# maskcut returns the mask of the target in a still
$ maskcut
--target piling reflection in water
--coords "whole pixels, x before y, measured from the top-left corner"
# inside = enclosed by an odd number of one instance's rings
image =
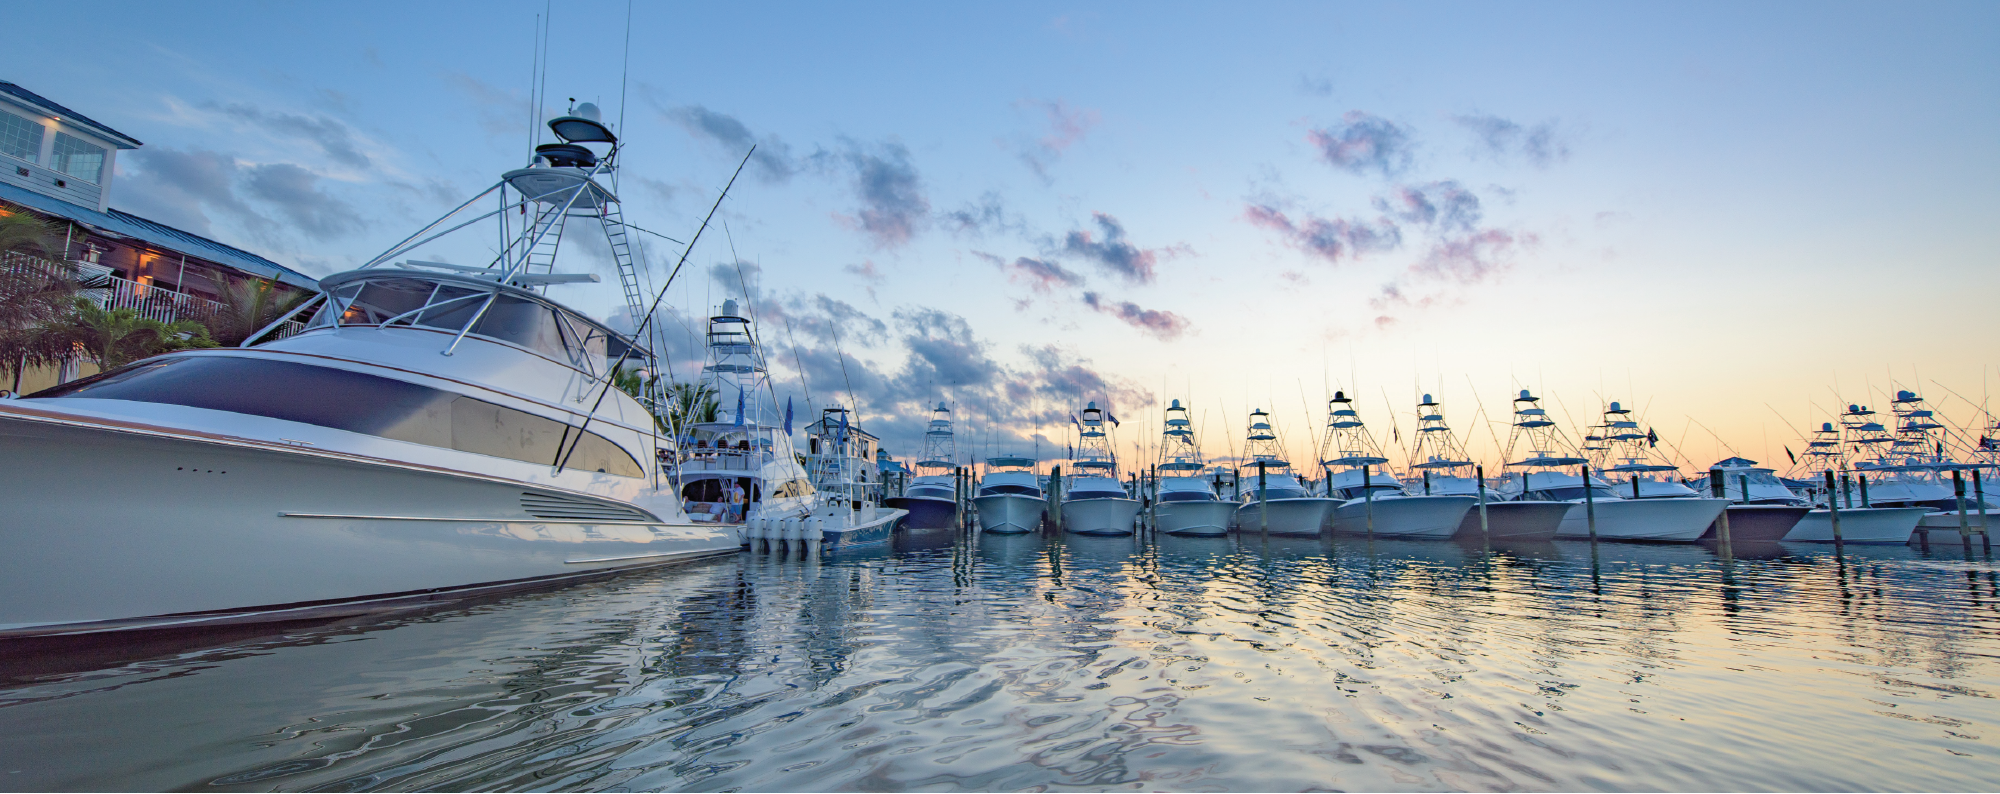
[[[2000,578],[1984,553],[1894,548],[1738,547],[1728,558],[1700,546],[1454,543],[1308,539],[955,535],[947,529],[809,562],[748,555],[457,609],[305,631],[12,685],[0,693],[0,756],[6,789],[746,789],[765,790],[1487,788],[1965,789],[1998,778],[1995,694],[2000,694]]]

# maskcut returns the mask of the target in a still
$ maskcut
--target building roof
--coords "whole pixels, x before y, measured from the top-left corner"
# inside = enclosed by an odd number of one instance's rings
[[[136,239],[264,278],[308,290],[318,290],[318,285],[315,279],[260,256],[213,240],[113,209],[103,213],[0,181],[0,200],[19,205],[42,214],[65,218],[111,237]]]
[[[134,150],[142,145],[140,141],[10,82],[0,80],[0,94],[6,94],[20,101],[43,109],[65,122],[89,128],[105,136],[121,148]]]

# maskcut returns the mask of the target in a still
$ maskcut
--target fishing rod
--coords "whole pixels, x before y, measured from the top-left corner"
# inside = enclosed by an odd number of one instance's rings
[[[702,235],[757,147],[754,143],[714,203],[672,271],[657,293],[644,318],[632,334],[634,340],[640,337],[652,323],[668,289],[684,266]],[[585,436],[585,431],[616,381],[615,375],[630,356],[636,344],[625,344],[619,356],[608,370],[603,387],[581,425],[575,428],[575,442],[568,442],[569,430],[565,430],[564,443],[559,443],[558,455],[554,463],[556,473],[560,473],[566,466],[568,460]]]

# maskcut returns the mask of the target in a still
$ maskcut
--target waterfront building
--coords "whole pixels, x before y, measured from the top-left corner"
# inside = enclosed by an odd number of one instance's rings
[[[194,318],[221,308],[231,287],[249,282],[269,284],[278,300],[318,290],[316,280],[262,256],[114,208],[111,193],[119,153],[142,147],[138,140],[13,83],[0,80],[0,213],[26,212],[49,222],[59,230],[47,258],[74,263],[90,287],[84,294],[104,306],[135,309],[140,315],[167,322]],[[22,378],[21,391],[30,392],[95,369],[87,361],[79,372],[29,371]],[[38,258],[17,254],[0,254],[0,267],[35,267]]]

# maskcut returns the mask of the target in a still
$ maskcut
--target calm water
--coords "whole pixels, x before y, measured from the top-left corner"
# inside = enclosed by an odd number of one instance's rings
[[[329,627],[10,685],[0,695],[0,786],[10,789],[368,790],[399,789],[961,790],[966,789],[1292,790],[1323,789],[1990,789],[2000,778],[2000,578],[1985,552],[1937,549],[1774,547],[1723,561],[1707,548],[1612,545],[1565,543],[1493,550],[1444,543],[986,537],[954,545],[944,532],[813,564],[740,556],[568,589],[354,626]]]

